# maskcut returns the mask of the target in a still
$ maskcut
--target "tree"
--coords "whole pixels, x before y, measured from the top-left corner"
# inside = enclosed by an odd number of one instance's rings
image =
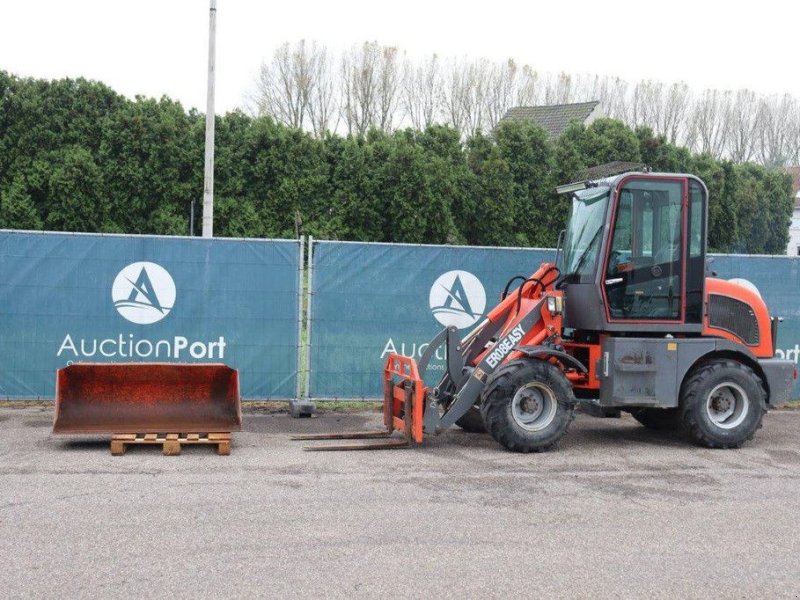
[[[31,230],[42,230],[43,221],[37,212],[31,197],[27,192],[26,187],[20,179],[16,179],[13,183],[0,193],[0,228],[9,228]]]
[[[500,64],[493,64],[490,69],[488,75],[489,80],[486,92],[486,125],[488,129],[494,129],[508,110],[513,104],[517,82],[518,67],[514,61],[510,59]]]
[[[397,48],[380,46],[377,42],[366,42],[344,54],[341,61],[342,101],[342,116],[349,134],[364,135],[370,127],[379,127],[387,131],[391,130],[395,111],[399,102],[400,78]]]
[[[383,136],[374,139],[368,144],[361,140],[350,138],[343,141],[332,172],[333,200],[326,222],[338,224],[338,235],[327,235],[335,239],[339,238],[363,241],[384,241],[389,215],[380,201],[380,185],[374,178],[378,166],[388,159],[389,141]]]
[[[499,156],[508,166],[514,185],[514,192],[504,209],[513,215],[517,240],[523,244],[538,246],[548,246],[555,245],[558,230],[552,231],[553,220],[550,201],[555,186],[550,177],[552,165],[552,148],[545,130],[534,123],[503,121],[495,131]]]
[[[490,63],[486,60],[470,61],[452,61],[449,65],[449,72],[445,79],[444,100],[445,114],[445,123],[470,136],[487,125],[485,113],[486,109]]]
[[[421,130],[426,128],[433,124],[438,117],[441,101],[442,76],[439,57],[435,53],[419,65],[414,65],[410,60],[406,59],[403,66],[404,71],[403,82],[402,105],[414,129]]]
[[[88,150],[79,146],[71,146],[42,155],[33,163],[28,182],[32,189],[31,197],[39,199],[36,203],[44,208],[44,225],[48,230],[90,232],[115,232],[121,229],[111,218],[110,203],[102,192],[102,174]]]
[[[708,246],[711,251],[723,252],[730,251],[733,243],[736,238],[739,221],[736,211],[736,199],[727,194],[726,185],[726,169],[709,154],[702,154],[693,157],[687,170],[701,178],[707,186],[709,194],[708,215]]]
[[[98,190],[108,202],[114,214],[114,222],[125,231],[131,233],[184,234],[188,231],[191,201],[202,197],[203,119],[195,113],[187,115],[180,103],[164,98],[157,100],[140,98],[127,103],[104,121],[101,142],[95,163],[101,166],[102,190]]]
[[[796,109],[796,104],[790,96],[786,95],[780,97],[774,96],[760,99],[757,121],[757,126],[759,146],[759,158],[763,164],[775,167],[784,166],[792,153],[790,146],[790,140],[792,136],[790,129],[793,121],[792,114]]]
[[[523,245],[527,242],[525,234],[518,227],[515,220],[515,210],[509,210],[508,199],[514,197],[514,181],[508,165],[499,155],[499,151],[495,147],[487,159],[478,165],[476,189],[476,217],[473,230],[468,238],[473,244],[510,246],[518,244]]]
[[[694,150],[700,153],[706,153],[716,158],[722,157],[726,146],[728,132],[725,126],[724,115],[728,113],[731,100],[729,92],[721,92],[717,90],[705,90],[694,106],[693,114],[689,124],[688,145]]]
[[[579,149],[587,166],[595,166],[614,161],[625,161],[638,162],[640,159],[639,142],[634,132],[622,123],[611,119],[604,118],[595,120],[585,129],[585,135],[578,139]]]
[[[381,190],[387,216],[385,233],[388,241],[419,243],[446,243],[455,231],[447,197],[441,196],[441,188],[431,183],[442,174],[443,161],[428,161],[422,148],[415,142],[412,131],[400,131],[385,140],[387,152],[385,159],[377,170],[372,184],[380,187],[373,189],[373,193]]]
[[[730,158],[737,163],[750,161],[754,155],[757,144],[758,108],[758,100],[756,94],[750,90],[742,89],[737,91],[729,107],[725,119],[730,132],[728,150]]]
[[[216,229],[219,236],[290,237],[307,234],[326,239],[552,246],[568,215],[568,197],[554,194],[555,185],[573,181],[583,169],[615,160],[643,162],[658,171],[696,173],[710,188],[708,243],[713,251],[784,252],[792,202],[789,179],[779,170],[692,152],[669,141],[681,128],[679,115],[686,88],[643,82],[637,93],[652,100],[652,106],[637,106],[641,119],[655,124],[636,128],[606,117],[587,126],[575,121],[554,141],[532,123],[502,122],[485,134],[481,129],[500,115],[504,99],[576,97],[599,93],[622,111],[627,104],[624,80],[594,77],[542,77],[525,65],[462,60],[455,70],[433,58],[417,83],[407,81],[409,61],[402,73],[391,70],[401,57],[381,46],[354,48],[360,66],[373,65],[350,81],[363,87],[354,99],[372,98],[357,111],[369,118],[352,126],[365,132],[342,137],[313,115],[317,104],[307,94],[303,125],[292,127],[272,118],[235,112],[216,118]],[[188,232],[190,206],[196,200],[196,233],[199,229],[203,165],[204,117],[169,99],[124,98],[100,83],[81,80],[44,81],[19,78],[0,72],[0,223],[3,227],[182,235]],[[799,153],[798,103],[788,96],[764,99],[741,90],[716,107],[707,132],[698,126],[696,133],[738,159],[761,156],[776,167]],[[422,122],[435,121],[424,128],[394,130],[401,109],[390,110],[395,97]],[[461,121],[463,129],[436,124],[444,109]],[[309,45],[288,47],[310,65],[315,52]],[[435,80],[444,81],[444,107],[436,104]],[[752,127],[757,142],[749,146],[743,128]],[[322,90],[311,68],[309,90]],[[714,95],[699,99],[704,109],[713,108]],[[758,119],[748,115],[747,106],[760,106]],[[719,130],[743,130],[733,136]]]
[[[656,136],[649,127],[638,127],[635,132],[639,141],[641,161],[654,171],[667,172],[687,172],[691,170],[691,154],[686,148],[677,146],[667,141],[667,137],[662,134]]]

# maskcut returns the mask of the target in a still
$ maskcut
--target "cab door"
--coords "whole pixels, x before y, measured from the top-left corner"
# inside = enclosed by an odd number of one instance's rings
[[[610,238],[604,264],[603,292],[609,322],[683,322],[685,317],[687,178],[634,176],[623,180],[618,190]]]

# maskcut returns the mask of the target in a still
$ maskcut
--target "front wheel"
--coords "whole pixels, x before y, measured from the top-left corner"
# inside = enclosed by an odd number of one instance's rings
[[[761,427],[763,416],[766,411],[766,394],[761,380],[751,368],[734,360],[718,359],[700,366],[688,375],[681,391],[681,416],[683,425],[696,442],[709,448],[738,448],[753,437],[757,429]]]
[[[566,432],[574,416],[575,398],[570,384],[559,367],[550,363],[533,359],[521,359],[504,364],[489,378],[482,394],[481,411],[486,429],[495,440],[508,450],[519,452],[540,452],[551,448]]]

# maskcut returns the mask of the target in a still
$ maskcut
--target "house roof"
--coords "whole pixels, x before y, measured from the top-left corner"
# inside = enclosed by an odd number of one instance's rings
[[[567,127],[571,121],[577,120],[583,123],[599,105],[599,101],[578,103],[538,106],[522,106],[509,108],[502,119],[517,120],[532,120],[547,130],[551,137],[558,137]]]

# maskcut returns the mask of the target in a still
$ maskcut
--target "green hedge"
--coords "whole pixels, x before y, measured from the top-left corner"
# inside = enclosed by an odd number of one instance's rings
[[[710,188],[710,246],[721,252],[784,253],[792,207],[790,177],[754,164],[733,164],[673,146],[647,129],[632,130],[619,122],[601,118],[587,128],[575,123],[557,140],[551,142],[543,130],[531,124],[503,122],[494,132],[463,139],[458,131],[438,124],[420,132],[408,129],[390,133],[374,130],[361,139],[331,134],[321,139],[271,121],[234,112],[217,118],[215,234],[220,236],[285,237],[307,234],[329,239],[494,245],[553,246],[567,216],[567,200],[554,194],[555,185],[569,181],[582,169],[614,160],[643,162],[658,171],[691,172],[701,176]],[[103,84],[82,79],[49,81],[19,78],[0,71],[0,227],[68,231],[188,234],[191,201],[196,200],[196,230],[200,230],[203,169],[204,116],[168,98],[129,100]]]

